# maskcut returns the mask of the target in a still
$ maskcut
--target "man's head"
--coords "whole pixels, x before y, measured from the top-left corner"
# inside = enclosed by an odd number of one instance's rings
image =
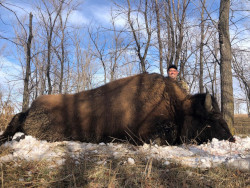
[[[174,65],[170,65],[167,70],[168,74],[169,77],[176,80],[178,75],[178,71],[176,66]]]

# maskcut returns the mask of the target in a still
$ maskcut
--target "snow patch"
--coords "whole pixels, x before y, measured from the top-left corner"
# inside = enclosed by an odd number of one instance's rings
[[[236,141],[234,144],[228,141],[215,139],[208,143],[199,145],[191,145],[169,146],[162,146],[145,144],[142,146],[132,146],[128,144],[108,143],[107,144],[103,143],[96,144],[68,141],[50,143],[43,140],[39,140],[28,135],[23,139],[19,139],[24,134],[20,133],[16,133],[14,137],[15,139],[20,140],[19,142],[14,140],[4,143],[2,147],[7,147],[11,149],[13,153],[0,157],[0,163],[11,161],[25,160],[30,161],[35,161],[46,160],[52,162],[56,167],[64,164],[66,156],[69,156],[77,161],[81,157],[88,154],[94,154],[111,156],[116,159],[120,159],[123,157],[135,155],[141,155],[148,159],[162,160],[164,165],[168,165],[174,162],[191,167],[208,168],[217,166],[221,164],[224,164],[233,168],[250,171],[250,137],[241,138],[235,135]],[[126,165],[135,165],[135,161],[132,157],[127,157]],[[97,161],[97,164],[105,164],[105,161]]]

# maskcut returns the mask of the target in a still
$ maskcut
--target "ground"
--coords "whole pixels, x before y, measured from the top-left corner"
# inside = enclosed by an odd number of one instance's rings
[[[109,144],[95,144],[75,142],[65,142],[49,143],[35,139],[29,136],[19,142],[9,142],[0,147],[0,155],[1,173],[0,180],[2,187],[246,187],[250,186],[250,134],[249,130],[250,124],[250,118],[243,116],[237,116],[235,119],[235,125],[237,132],[236,143],[230,143],[227,141],[219,141],[215,138],[211,143],[200,145],[162,146],[152,145],[135,146],[126,143],[122,144],[113,143]]]

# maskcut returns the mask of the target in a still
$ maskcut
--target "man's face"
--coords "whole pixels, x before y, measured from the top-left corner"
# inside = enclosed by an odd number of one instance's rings
[[[172,68],[171,67],[168,71],[168,76],[171,78],[176,80],[178,75],[178,71],[176,69]]]

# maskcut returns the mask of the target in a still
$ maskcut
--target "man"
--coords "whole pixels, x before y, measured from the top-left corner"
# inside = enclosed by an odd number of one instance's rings
[[[174,65],[170,65],[168,68],[167,73],[168,71],[168,76],[173,79],[177,81],[178,71],[176,66]]]
[[[189,87],[188,85],[184,80],[178,79],[178,73],[179,73],[176,66],[174,65],[170,65],[167,70],[168,76],[169,77],[173,79],[179,83],[182,88],[187,92],[185,93],[189,93]]]

